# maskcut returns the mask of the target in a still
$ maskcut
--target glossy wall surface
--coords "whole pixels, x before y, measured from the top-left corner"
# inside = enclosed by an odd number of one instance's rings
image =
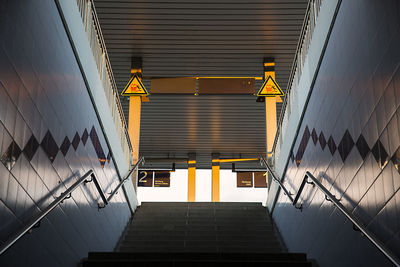
[[[400,1],[357,1],[342,1],[320,68],[298,137],[290,157],[284,184],[293,192],[297,192],[306,171],[313,173],[348,209],[365,223],[372,232],[396,254],[400,256],[400,71]],[[320,191],[307,184],[299,202],[303,204],[303,211],[296,210],[289,202],[287,197],[281,193],[273,213],[274,218],[289,250],[307,252],[309,257],[316,259],[320,266],[393,266],[369,241],[353,230],[352,225],[324,196]]]
[[[0,242],[3,243],[27,221],[50,203],[88,170],[93,169],[104,191],[109,193],[119,181],[110,150],[106,142],[82,76],[54,1],[0,1]],[[81,186],[72,193],[72,197],[60,205],[41,222],[40,227],[27,234],[4,254],[0,256],[0,266],[75,266],[90,251],[109,251],[113,250],[130,216],[130,211],[124,195],[121,190],[106,208],[98,211],[97,204],[101,199],[93,183]]]

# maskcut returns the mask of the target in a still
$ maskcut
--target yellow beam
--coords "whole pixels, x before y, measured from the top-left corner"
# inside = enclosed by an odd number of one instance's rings
[[[189,155],[188,166],[188,202],[195,202],[196,182],[196,160],[192,159],[196,156],[194,155]]]
[[[261,159],[257,158],[242,158],[240,159],[212,159],[212,162],[226,163],[233,162],[250,161],[257,161]]]
[[[219,162],[213,162],[212,165],[212,202],[219,202],[220,200],[220,167]],[[213,155],[213,159],[212,160],[218,159],[216,155]]]
[[[266,141],[267,147],[266,147],[268,155],[269,154],[271,154],[276,132],[277,130],[277,118],[276,107],[277,99],[274,95],[273,97],[265,97],[265,101],[266,123]],[[269,76],[271,76],[275,81],[275,67],[274,69],[275,63],[273,62],[265,62],[263,66],[267,68],[266,69],[264,73],[264,77],[265,79]]]
[[[254,76],[256,77],[223,77],[225,76],[215,77],[208,76],[204,77],[194,77],[197,79],[225,79],[229,78],[229,79],[233,78],[231,79],[249,79],[262,80],[263,78],[264,77],[260,77]]]

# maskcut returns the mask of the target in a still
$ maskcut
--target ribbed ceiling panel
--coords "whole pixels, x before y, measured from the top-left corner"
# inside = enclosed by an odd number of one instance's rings
[[[248,1],[236,0],[154,0],[145,1],[115,0],[95,0],[95,4],[119,91],[123,89],[130,77],[130,64],[132,56],[143,56],[143,76],[148,77],[226,76],[263,76],[263,59],[268,56],[276,59],[276,80],[285,91],[307,4],[307,0],[252,0]],[[264,104],[255,102],[256,96],[185,96],[151,95],[149,103],[143,103],[140,148],[140,154],[146,156],[163,156],[184,155],[190,152],[199,153],[200,163],[208,167],[211,152],[218,152],[227,156],[232,155],[259,154],[265,152],[265,123]],[[122,105],[128,118],[128,98],[122,98]],[[149,80],[144,80],[145,87],[151,91]],[[262,86],[258,81],[256,88]]]

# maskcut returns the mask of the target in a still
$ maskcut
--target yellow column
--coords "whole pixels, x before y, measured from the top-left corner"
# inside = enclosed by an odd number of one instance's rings
[[[265,101],[266,123],[266,135],[267,153],[268,157],[270,157],[272,152],[272,149],[277,129],[277,123],[276,106],[277,98],[278,97],[275,96],[271,97],[265,97]],[[267,60],[267,62],[264,62],[264,79],[265,79],[269,76],[271,76],[275,81],[275,63],[271,60]]]
[[[195,202],[195,194],[196,188],[195,184],[196,180],[195,181],[196,171],[196,162],[195,155],[190,154],[189,156],[188,167],[188,202]]]
[[[219,202],[220,200],[220,168],[219,155],[217,154],[213,154],[212,157],[212,202]]]
[[[139,96],[130,96],[129,109],[129,114],[128,131],[130,138],[131,143],[133,152],[133,163],[136,163],[139,157],[139,148],[140,130],[141,108],[141,97]]]
[[[130,140],[132,147],[132,161],[134,165],[139,159],[139,155],[140,133],[141,107],[141,96],[130,96],[129,109],[128,128],[128,132]],[[137,74],[141,80],[141,68],[135,69],[137,68],[131,68],[131,74],[133,75]],[[132,176],[132,181],[136,190],[137,184],[137,171]]]

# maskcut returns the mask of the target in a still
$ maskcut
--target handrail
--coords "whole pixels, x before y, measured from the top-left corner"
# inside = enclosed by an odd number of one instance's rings
[[[316,25],[317,18],[319,14],[320,7],[323,0],[309,0],[304,18],[299,40],[297,44],[295,56],[292,65],[288,81],[286,88],[285,96],[283,101],[281,110],[278,121],[276,133],[272,149],[273,153],[275,153],[279,138],[282,138],[282,128],[283,122],[285,115],[288,116],[287,111],[288,107],[290,110],[290,98],[292,89],[295,85],[295,80],[300,78],[302,73],[305,61],[306,56],[308,52],[314,29]]]
[[[144,157],[141,157],[138,161],[132,168],[128,173],[125,178],[120,181],[120,182],[116,187],[111,193],[109,197],[105,200],[108,202],[110,202],[110,201],[117,192],[122,185],[127,181],[134,170],[138,168],[139,164],[142,164],[140,163],[144,162]],[[103,204],[103,206],[99,204],[99,207],[100,209],[105,207],[106,205]]]
[[[97,68],[107,99],[109,106],[121,143],[124,154],[128,162],[132,163],[132,145],[130,141],[126,119],[123,110],[114,76],[103,36],[93,0],[76,0],[77,5],[80,13],[84,29],[87,35],[88,39]]]
[[[369,230],[364,225],[358,218],[348,211],[348,209],[341,204],[339,199],[338,199],[307,170],[295,198],[292,197],[291,194],[282,183],[276,176],[267,162],[263,156],[261,159],[266,166],[273,178],[279,185],[283,190],[290,200],[295,208],[302,210],[302,204],[298,205],[298,201],[303,190],[306,184],[311,184],[315,186],[325,194],[325,199],[333,203],[353,224],[357,230],[358,230],[366,237],[396,266],[400,266],[400,259],[392,252]],[[308,180],[309,177],[312,181],[310,183]]]
[[[108,205],[113,196],[114,196],[120,187],[127,181],[134,170],[138,167],[140,163],[144,161],[143,156],[133,167],[128,173],[125,178],[121,180],[119,184],[113,191],[111,195],[107,199],[106,197],[93,171],[94,170],[89,170],[64,192],[58,197],[48,206],[42,211],[37,215],[35,216],[27,223],[17,232],[11,237],[2,245],[0,247],[0,256],[23,236],[32,229],[40,225],[40,221],[54,209],[58,205],[66,199],[70,198],[73,191],[77,188],[83,183],[89,183],[93,181],[100,196],[103,202],[103,204],[98,203],[98,208],[101,209]],[[90,177],[90,180],[86,180]]]

